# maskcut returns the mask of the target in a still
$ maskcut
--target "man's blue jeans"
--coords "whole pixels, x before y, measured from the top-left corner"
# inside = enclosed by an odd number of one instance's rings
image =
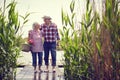
[[[32,52],[32,64],[33,66],[37,66],[37,56],[38,58],[38,65],[41,66],[42,64],[42,59],[43,53],[41,52]]]
[[[44,42],[44,55],[45,65],[48,66],[49,64],[49,52],[51,52],[52,62],[52,66],[56,66],[56,42]]]

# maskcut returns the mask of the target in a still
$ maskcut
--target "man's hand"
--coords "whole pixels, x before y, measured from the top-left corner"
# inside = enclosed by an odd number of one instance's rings
[[[57,46],[59,46],[59,42],[61,41],[57,40]]]

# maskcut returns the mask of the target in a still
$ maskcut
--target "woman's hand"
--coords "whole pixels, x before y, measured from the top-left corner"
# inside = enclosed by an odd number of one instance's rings
[[[28,39],[28,43],[31,45],[33,45],[34,44],[33,40],[30,39],[29,41]]]

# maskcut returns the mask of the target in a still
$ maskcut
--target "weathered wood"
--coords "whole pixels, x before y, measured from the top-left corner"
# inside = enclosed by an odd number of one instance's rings
[[[63,77],[63,71],[61,70],[57,67],[56,66],[56,71],[57,72],[53,73],[52,68],[52,66],[49,66],[49,72],[44,72],[45,68],[45,66],[42,66],[42,68],[43,72],[40,72],[34,73],[33,67],[31,66],[26,66],[17,74],[16,79],[17,80],[64,80]]]

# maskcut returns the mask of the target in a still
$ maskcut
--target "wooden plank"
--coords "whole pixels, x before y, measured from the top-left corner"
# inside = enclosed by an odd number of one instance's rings
[[[31,66],[26,66],[17,74],[16,79],[17,80],[64,80],[63,77],[63,71],[62,71],[57,67],[56,66],[56,71],[54,74],[52,71],[52,66],[49,66],[49,72],[44,72],[38,73],[40,72],[34,73],[33,67]],[[44,71],[45,70],[45,66],[43,66],[40,68]]]

